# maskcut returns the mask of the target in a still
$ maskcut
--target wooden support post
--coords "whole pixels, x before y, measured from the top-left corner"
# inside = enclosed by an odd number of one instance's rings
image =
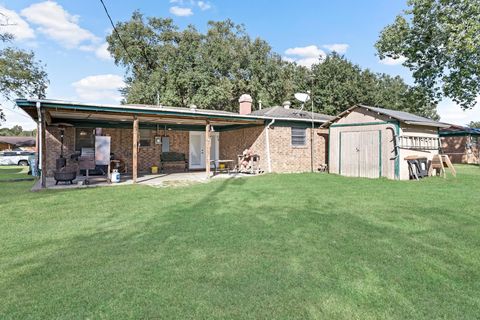
[[[133,183],[137,183],[137,179],[138,173],[137,168],[138,170],[138,135],[139,123],[138,119],[136,115],[134,115],[133,118],[133,135],[132,156],[133,156],[132,163],[132,169]]]
[[[211,143],[210,132],[211,128],[210,123],[209,121],[206,122],[205,133],[205,162],[207,179],[211,178],[210,177],[210,156],[211,150],[210,152],[211,147]]]
[[[42,188],[46,188],[46,177],[47,173],[46,154],[46,122],[45,109],[41,109],[41,162],[41,184]]]

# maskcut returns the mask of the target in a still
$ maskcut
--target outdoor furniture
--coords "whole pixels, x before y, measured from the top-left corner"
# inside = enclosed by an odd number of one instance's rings
[[[210,162],[213,164],[214,168],[214,174],[218,173],[223,172],[229,173],[233,170],[234,160],[211,160]],[[218,166],[217,164],[218,162]]]
[[[408,164],[409,174],[409,178],[412,179],[418,180],[419,178],[423,178],[428,176],[428,170],[429,172],[428,163],[428,159],[425,157],[413,156],[404,157]]]
[[[260,164],[260,157],[258,154],[254,154],[251,150],[247,149],[243,152],[243,154],[242,155],[238,155],[237,160],[237,166],[236,168],[237,172],[244,173],[257,174],[261,172],[260,169],[259,162]]]
[[[58,171],[54,172],[54,178],[56,182],[55,184],[57,185],[59,181],[60,182],[69,182],[71,185],[76,177],[76,171],[71,171],[65,170],[66,168],[64,167]]]
[[[90,177],[90,170],[95,170],[96,166],[95,164],[95,160],[94,156],[90,155],[83,155],[78,158],[78,164],[79,170],[85,170],[86,172],[86,179],[84,180],[84,184],[86,185],[90,184],[89,175]]]
[[[184,153],[174,152],[162,152],[160,156],[160,170],[163,174],[166,170],[171,169],[184,171],[188,171],[188,160],[185,155]]]

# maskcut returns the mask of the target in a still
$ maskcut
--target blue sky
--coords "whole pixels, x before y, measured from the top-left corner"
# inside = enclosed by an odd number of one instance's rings
[[[126,21],[136,9],[150,16],[172,17],[179,27],[183,28],[189,24],[195,25],[200,31],[205,31],[208,20],[223,20],[230,17],[234,22],[245,24],[248,33],[253,37],[260,37],[268,41],[276,52],[289,59],[305,65],[311,64],[319,56],[334,50],[344,54],[351,61],[374,71],[402,76],[408,83],[412,83],[410,72],[397,61],[380,61],[375,55],[374,44],[382,28],[393,21],[396,15],[406,8],[406,0],[371,0],[367,1],[349,0],[323,1],[307,0],[286,1],[248,0],[237,1],[203,0],[125,1],[104,0],[114,21]],[[0,11],[8,16],[13,25],[7,30],[18,36],[13,45],[34,51],[37,57],[45,63],[50,81],[47,98],[102,103],[119,103],[118,87],[122,86],[123,69],[115,65],[105,49],[105,36],[112,30],[99,0],[61,1],[0,0]],[[479,107],[465,113],[451,101],[446,100],[439,105],[439,112],[443,121],[465,124],[472,120],[480,120]],[[17,109],[12,111],[13,105],[6,105],[7,122],[2,126],[20,125],[32,129],[35,125]]]

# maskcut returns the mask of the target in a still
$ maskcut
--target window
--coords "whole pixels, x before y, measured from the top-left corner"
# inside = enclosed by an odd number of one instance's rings
[[[305,146],[306,144],[306,128],[291,127],[291,142],[292,146],[298,147],[299,146]]]
[[[151,146],[151,139],[150,130],[148,129],[141,129],[139,130],[140,140],[140,147],[147,147]]]
[[[95,138],[94,133],[94,129],[92,128],[76,128],[75,131],[75,150],[80,152],[82,148],[94,148],[94,144],[95,144],[94,140]]]

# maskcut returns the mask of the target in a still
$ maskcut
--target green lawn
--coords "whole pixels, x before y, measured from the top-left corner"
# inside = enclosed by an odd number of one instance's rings
[[[18,179],[28,179],[33,177],[28,175],[29,167],[27,166],[0,166],[0,182]]]
[[[480,211],[478,205],[480,185],[480,168],[460,165],[458,178],[430,178],[423,181],[401,182],[382,180],[352,179],[326,174],[285,174],[228,180],[171,189],[136,186],[111,187],[29,193],[32,182],[0,183],[0,319],[44,318],[49,319],[89,318],[130,319],[166,318],[189,319],[476,319],[480,318]]]

